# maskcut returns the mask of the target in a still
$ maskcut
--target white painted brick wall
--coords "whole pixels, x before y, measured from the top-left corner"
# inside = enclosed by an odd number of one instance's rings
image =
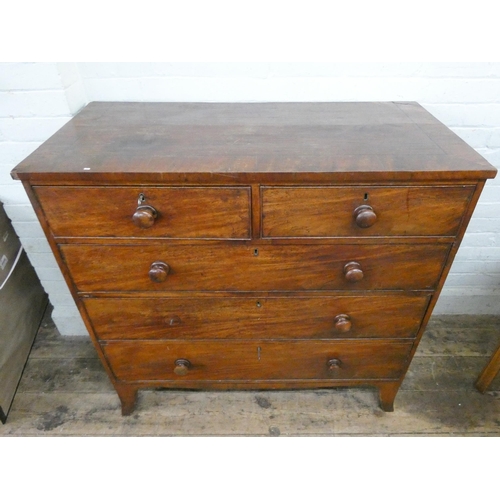
[[[6,203],[8,212],[23,235],[23,241],[48,293],[59,314],[61,333],[69,334],[76,330],[68,325],[80,325],[75,309],[46,243],[38,231],[22,188],[10,180],[9,173],[12,167],[47,138],[81,108],[84,103],[95,100],[164,101],[348,101],[414,100],[420,103],[498,168],[500,164],[500,63],[161,63],[52,63],[40,64],[0,63],[0,199]],[[500,176],[487,184],[436,309],[436,313],[446,314],[465,313],[478,314],[485,313],[500,314]]]
[[[11,169],[67,122],[70,118],[86,101],[83,87],[76,64],[36,63],[1,63],[0,68],[0,199],[4,202],[6,211],[54,307],[53,317],[61,333],[67,335],[86,335],[85,328],[29,201],[20,182],[13,181],[10,176]]]

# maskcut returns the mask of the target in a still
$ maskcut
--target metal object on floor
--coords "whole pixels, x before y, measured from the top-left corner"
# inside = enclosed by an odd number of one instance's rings
[[[34,340],[48,302],[47,296],[16,235],[0,202],[0,421],[5,424],[13,400]]]

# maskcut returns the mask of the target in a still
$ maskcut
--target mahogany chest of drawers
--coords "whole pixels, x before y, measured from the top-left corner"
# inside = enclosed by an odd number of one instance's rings
[[[393,103],[281,103],[247,104],[158,103],[91,103],[13,171],[13,176],[22,180],[81,313],[102,362],[120,398],[124,415],[133,411],[137,390],[148,387],[213,389],[257,389],[312,388],[363,385],[378,388],[382,409],[389,411],[436,302],[486,179],[494,177],[497,170],[415,102]]]

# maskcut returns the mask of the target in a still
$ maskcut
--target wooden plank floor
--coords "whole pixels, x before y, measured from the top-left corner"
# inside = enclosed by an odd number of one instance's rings
[[[132,416],[122,418],[118,399],[88,339],[61,337],[47,313],[37,337],[6,424],[0,427],[0,436],[500,436],[500,375],[483,396],[474,387],[475,380],[500,341],[500,317],[445,316],[432,319],[395,402],[395,413],[385,413],[378,408],[376,391],[368,388],[296,391],[240,391],[218,392],[147,390],[139,392],[137,408]]]

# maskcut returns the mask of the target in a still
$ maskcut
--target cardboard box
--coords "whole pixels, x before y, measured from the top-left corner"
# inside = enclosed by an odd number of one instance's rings
[[[5,423],[34,340],[48,303],[48,298],[42,287],[38,278],[25,253],[19,240],[0,202],[0,420]]]

